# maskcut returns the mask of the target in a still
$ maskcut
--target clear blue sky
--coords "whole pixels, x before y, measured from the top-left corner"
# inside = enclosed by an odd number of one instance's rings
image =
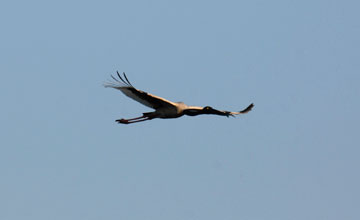
[[[359,129],[360,95],[360,26],[359,1],[321,0],[287,1],[283,0],[224,1],[4,1],[0,5],[0,73],[0,114],[0,220],[116,220],[120,219],[129,220],[239,220],[355,220],[360,219]],[[253,101],[256,107],[248,114],[234,119],[214,116],[185,117],[174,120],[157,120],[131,125],[117,125],[114,119],[135,117],[152,110],[133,101],[114,89],[105,89],[102,85],[116,70],[125,71],[133,85],[140,89],[174,101],[183,101],[188,104],[203,106],[207,105],[226,110],[240,110]]]

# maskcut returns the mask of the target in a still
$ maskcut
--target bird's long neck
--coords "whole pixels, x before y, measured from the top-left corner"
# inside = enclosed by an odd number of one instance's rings
[[[195,107],[191,106],[184,110],[184,114],[190,116],[195,116],[203,114],[210,114],[224,116],[229,116],[228,112],[221,111],[214,109],[210,107],[204,107],[206,108],[199,107]]]
[[[202,107],[192,106],[188,106],[187,108],[183,110],[183,112],[185,115],[192,116],[196,116],[202,114],[206,114],[203,110],[203,108]]]

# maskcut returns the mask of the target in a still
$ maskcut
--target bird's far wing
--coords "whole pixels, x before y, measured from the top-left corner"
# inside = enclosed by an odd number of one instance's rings
[[[248,107],[241,111],[236,112],[224,111],[213,109],[212,108],[212,113],[215,114],[224,116],[228,117],[230,116],[235,117],[235,115],[244,114],[248,112],[253,108],[254,104],[253,103],[248,106]]]
[[[250,105],[243,110],[238,112],[230,112],[229,111],[230,115],[235,115],[249,113],[247,112],[251,111],[254,106],[254,105],[252,102]]]
[[[166,99],[151,94],[137,89],[131,85],[124,72],[123,74],[124,78],[123,79],[117,71],[117,73],[118,79],[111,75],[111,77],[116,81],[105,83],[104,86],[107,87],[114,88],[119,90],[129,97],[136,101],[137,101],[146,106],[155,109],[168,106],[173,106],[176,104]]]

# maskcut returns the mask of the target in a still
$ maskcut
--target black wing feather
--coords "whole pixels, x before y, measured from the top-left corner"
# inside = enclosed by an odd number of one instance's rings
[[[118,71],[115,73],[117,73],[118,79],[111,75],[112,79],[116,82],[120,84],[121,85],[116,85],[116,83],[108,82],[110,83],[105,84],[105,87],[111,87],[117,89],[121,91],[127,96],[149,107],[156,109],[164,107],[174,107],[175,103],[165,99],[151,94],[137,89],[132,86],[132,85],[125,74],[126,73],[123,73],[123,77],[120,75]]]
[[[241,111],[240,112],[240,113],[244,113],[243,114],[248,112],[252,110],[251,109],[255,106],[254,105],[252,102],[248,107]]]
[[[117,82],[122,83],[112,75],[110,75],[112,78],[113,79]]]
[[[124,71],[123,74],[125,78],[128,83],[128,84],[132,86],[132,85],[129,81]]]
[[[118,71],[117,70],[117,74],[121,81],[126,85],[130,86],[132,86],[128,84],[120,75]]]

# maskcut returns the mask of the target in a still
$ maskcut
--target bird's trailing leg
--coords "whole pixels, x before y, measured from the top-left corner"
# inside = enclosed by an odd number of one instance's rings
[[[119,119],[115,121],[122,124],[128,124],[138,122],[144,121],[152,119],[152,118],[146,116],[142,116],[140,117],[129,119]]]

